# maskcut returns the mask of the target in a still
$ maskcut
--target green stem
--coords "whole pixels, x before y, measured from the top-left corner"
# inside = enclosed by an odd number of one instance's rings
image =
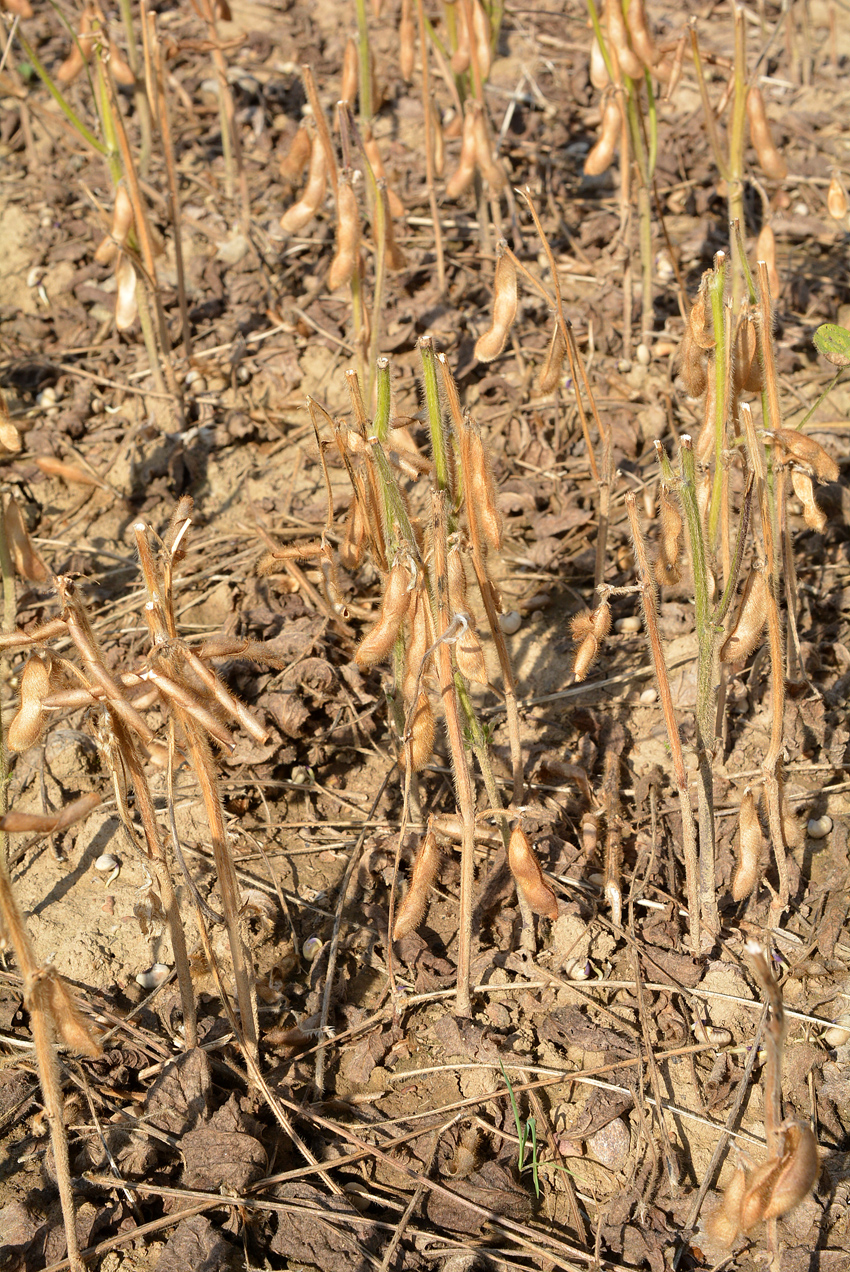
[[[97,153],[105,158],[107,157],[107,149],[83,123],[53,81],[36,54],[32,47],[18,28],[17,37],[28,60],[42,81],[69,121],[84,141]]]
[[[708,543],[713,547],[716,543],[720,517],[722,497],[722,464],[725,439],[726,411],[726,381],[727,377],[724,298],[727,268],[727,259],[724,253],[718,252],[715,258],[714,272],[709,288],[715,344],[714,350],[715,404],[715,463],[708,522]]]

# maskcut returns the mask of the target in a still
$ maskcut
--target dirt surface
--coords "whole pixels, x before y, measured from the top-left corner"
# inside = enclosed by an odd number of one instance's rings
[[[766,648],[731,669],[714,781],[721,936],[704,959],[691,955],[686,932],[681,822],[665,725],[635,593],[612,596],[613,626],[585,683],[575,684],[569,619],[591,603],[601,508],[570,384],[538,391],[552,321],[545,300],[525,286],[505,354],[484,365],[473,346],[490,321],[496,236],[487,199],[440,197],[447,290],[440,294],[425,165],[421,90],[400,78],[397,4],[368,12],[379,104],[373,123],[390,184],[405,206],[394,227],[406,264],[387,277],[378,351],[391,357],[393,410],[408,446],[426,456],[417,340],[434,336],[490,451],[504,524],[503,550],[489,559],[510,623],[525,772],[523,823],[557,896],[558,918],[538,919],[530,949],[498,831],[483,817],[475,864],[472,1018],[454,1015],[460,873],[458,844],[449,840],[424,922],[390,947],[387,924],[398,851],[401,893],[428,814],[457,817],[451,768],[442,732],[404,816],[396,730],[388,722],[389,667],[361,670],[353,652],[380,605],[380,575],[369,557],[339,575],[335,609],[314,556],[257,573],[267,545],[319,538],[328,516],[325,478],[305,398],[351,421],[345,370],[359,365],[349,288],[327,289],[336,226],[332,198],[297,236],[279,226],[299,190],[279,172],[306,105],[300,65],[310,64],[330,121],[355,4],[237,3],[217,26],[241,144],[250,220],[226,181],[214,64],[204,22],[187,6],[155,5],[174,135],[192,352],[186,360],[163,150],[156,136],[142,191],[164,250],[156,266],[174,373],[153,377],[139,323],[115,329],[115,266],[94,260],[115,199],[106,163],[83,145],[13,39],[0,78],[0,380],[22,447],[3,456],[3,492],[14,497],[49,575],[74,576],[110,669],[138,669],[150,648],[134,525],[164,533],[181,495],[195,504],[173,586],[180,636],[195,648],[212,635],[269,643],[277,668],[229,655],[215,669],[268,733],[263,743],[234,728],[235,749],[215,761],[258,984],[263,1091],[247,1078],[200,936],[191,890],[177,873],[204,1048],[185,1050],[174,975],[152,992],[143,974],[175,962],[145,857],[132,851],[118,813],[100,709],[55,711],[39,743],[13,758],[8,805],[45,814],[90,791],[103,801],[86,820],[58,833],[10,836],[11,877],[39,959],[53,962],[104,1039],[103,1059],[61,1058],[81,1242],[102,1272],[239,1267],[348,1269],[603,1268],[755,1268],[773,1240],[784,1272],[837,1272],[850,1261],[850,1032],[829,1027],[850,1012],[847,827],[850,804],[850,498],[850,386],[838,383],[806,428],[840,465],[841,477],[817,490],[828,524],[817,534],[790,501],[803,669],[785,697],[784,794],[800,832],[788,859],[790,902],[777,931],[767,931],[775,867],[745,902],[731,901],[738,812],[745,786],[759,783],[775,710]],[[531,186],[557,261],[561,291],[613,446],[606,583],[631,588],[636,575],[623,495],[634,490],[652,543],[659,475],[653,443],[700,430],[703,408],[683,390],[677,353],[684,329],[671,251],[692,301],[715,252],[728,249],[726,207],[689,58],[672,100],[658,100],[653,319],[641,327],[637,221],[621,227],[618,164],[598,178],[581,171],[600,124],[600,95],[588,79],[589,29],[580,4],[508,10],[484,95],[511,187]],[[749,40],[788,177],[767,181],[747,150],[748,243],[769,220],[777,241],[776,354],[782,408],[792,426],[833,376],[811,341],[820,323],[850,324],[849,224],[826,211],[831,172],[850,177],[850,25],[843,7],[819,3],[747,12]],[[65,1243],[19,971],[7,949],[0,991],[0,1268],[38,1270],[64,1258]],[[726,1252],[704,1226],[742,1151],[760,1163],[766,1152],[763,1052],[748,1069],[763,1005],[743,944],[769,942],[787,1013],[784,1115],[810,1120],[821,1150],[816,1186],[770,1235],[759,1223]],[[697,637],[690,579],[662,590],[659,612],[673,698],[689,758],[693,752]],[[177,757],[174,776],[174,826],[197,892],[219,907],[209,829],[194,772]],[[606,755],[616,755],[624,906],[618,922],[602,892]],[[39,4],[20,30],[51,74],[67,55],[77,10]],[[693,10],[716,102],[732,57],[733,14],[726,3]],[[473,686],[503,801],[511,799],[511,753],[501,690]],[[546,278],[546,262],[525,208],[503,193],[499,229],[528,268]],[[51,580],[17,579],[17,625],[30,631],[61,612]],[[333,445],[325,451],[338,550],[352,489]],[[459,156],[447,83],[431,65],[451,174]],[[676,45],[684,12],[653,3],[656,41]],[[5,661],[3,725],[15,712],[25,653]],[[162,756],[147,771],[165,835],[170,789]],[[537,1139],[522,1163],[505,1073]],[[98,128],[85,75],[65,91],[78,116]],[[138,108],[125,90],[120,98],[134,155],[141,146]],[[411,516],[428,520],[428,483],[408,481]],[[209,941],[230,986],[224,929],[211,925]],[[502,684],[493,641],[484,641],[489,679]],[[166,711],[153,708],[150,727],[164,744]],[[37,464],[51,455],[73,467],[61,476]],[[119,50],[127,45],[117,12],[107,14]],[[57,657],[75,658],[66,636],[50,644]],[[598,847],[588,842],[587,813],[598,817]],[[624,333],[624,274],[634,320]],[[441,35],[445,8],[426,4]]]

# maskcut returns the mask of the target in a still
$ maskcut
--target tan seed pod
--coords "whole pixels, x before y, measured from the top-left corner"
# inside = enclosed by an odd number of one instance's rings
[[[413,76],[415,61],[415,26],[412,15],[412,7],[411,0],[402,0],[399,27],[399,63],[402,76],[406,82],[410,82]]]
[[[32,654],[24,666],[21,678],[20,705],[9,726],[7,745],[10,751],[19,753],[25,751],[39,740],[46,718],[44,702],[51,690],[52,663],[49,655]]]
[[[403,678],[403,694],[406,702],[411,702],[416,694],[424,657],[429,646],[428,599],[425,584],[420,581],[414,591],[409,607],[407,624],[408,628],[405,646],[405,660]]]
[[[125,246],[133,225],[134,215],[132,203],[123,182],[117,187],[110,232],[100,243],[95,253],[95,260],[102,264],[109,264],[116,258],[119,249]]]
[[[129,257],[122,254],[119,258],[115,271],[116,289],[115,323],[118,330],[123,331],[129,330],[135,322],[138,315],[138,310],[136,296],[136,287],[137,281],[135,267]]]
[[[471,425],[467,428],[462,444],[468,448],[466,468],[469,474],[469,486],[467,506],[468,516],[475,516],[484,535],[495,550],[501,549],[503,527],[502,520],[498,507],[494,483],[488,457],[478,430]]]
[[[735,340],[732,374],[735,391],[739,393],[743,391],[753,393],[761,392],[763,385],[762,366],[758,351],[758,338],[755,320],[751,314],[745,314],[738,325]]]
[[[610,607],[607,601],[604,601],[592,611],[592,631],[597,640],[602,641],[610,634],[612,618]]]
[[[358,51],[356,42],[353,38],[349,38],[346,43],[343,59],[340,100],[344,102],[353,110],[356,106],[358,86]]]
[[[843,186],[837,175],[833,172],[827,192],[827,206],[830,216],[840,221],[846,217],[848,210],[848,200]]]
[[[35,461],[40,470],[50,476],[56,476],[69,483],[74,483],[108,489],[105,484],[95,475],[79,466],[66,463],[52,456],[38,456]]]
[[[587,637],[594,634],[594,618],[593,611],[589,610],[585,610],[574,615],[570,622],[571,635],[574,643],[579,644],[584,641]]]
[[[659,506],[660,546],[665,565],[675,566],[680,558],[683,522],[677,502],[668,486],[662,482],[659,489]]]
[[[807,527],[819,533],[823,533],[827,523],[827,517],[817,502],[815,495],[812,477],[807,473],[792,468],[791,473],[792,486],[803,507],[804,519]]]
[[[345,569],[353,570],[358,567],[362,559],[367,536],[367,528],[366,523],[359,500],[353,495],[346,520],[344,537],[339,549],[339,559]]]
[[[764,1219],[771,1194],[781,1168],[781,1159],[774,1158],[758,1166],[748,1175],[746,1192],[741,1205],[740,1228],[745,1233]]]
[[[10,419],[7,404],[2,391],[0,391],[0,445],[6,452],[17,453],[21,448],[21,436],[19,431]]]
[[[557,897],[544,879],[542,870],[527,835],[521,827],[517,826],[511,833],[508,850],[508,863],[517,885],[518,889],[533,912],[555,921],[558,915]]]
[[[433,710],[426,694],[423,690],[417,697],[416,708],[410,728],[410,742],[405,742],[400,754],[399,761],[402,768],[407,768],[408,759],[412,757],[412,772],[419,772],[430,759],[433,752],[435,733],[435,724]]]
[[[767,612],[767,582],[763,570],[754,568],[749,575],[738,613],[736,624],[720,648],[719,658],[721,662],[735,662],[747,659],[761,643]]]
[[[81,50],[84,40],[82,34],[78,37],[79,43],[75,42],[66,58],[56,70],[55,77],[58,83],[66,86],[71,84],[77,77],[83,69],[87,60]]]
[[[634,80],[643,76],[643,65],[630,44],[628,32],[620,0],[606,0],[604,14],[609,40],[609,47],[613,49],[622,72]]]
[[[478,109],[473,111],[476,145],[476,162],[483,180],[490,186],[491,192],[496,193],[504,189],[507,184],[507,177],[501,161],[493,155],[492,140],[485,116],[482,110]]]
[[[280,160],[279,169],[281,179],[293,186],[300,178],[311,157],[312,149],[312,142],[310,133],[306,126],[302,124],[297,130],[286,152]]]
[[[539,392],[547,394],[553,392],[559,385],[561,378],[563,362],[566,354],[566,344],[559,323],[555,320],[545,360],[541,368],[538,384]]]
[[[491,67],[491,28],[489,18],[480,0],[472,0],[472,41],[474,45],[480,74],[482,81],[486,81],[489,76]]]
[[[17,573],[25,580],[43,584],[50,577],[47,568],[32,545],[20,508],[14,496],[10,494],[3,513],[6,536]]]
[[[355,660],[361,668],[371,667],[379,663],[389,654],[409,606],[411,593],[409,589],[410,577],[407,568],[401,564],[397,564],[391,570],[388,576],[378,620],[362,641],[355,653]]]
[[[33,12],[32,8],[27,0],[2,0],[2,6],[10,13],[17,16],[22,19],[27,19],[33,17]]]
[[[594,32],[591,44],[589,68],[589,75],[591,83],[597,90],[602,91],[608,86],[610,79],[600,45]]]
[[[474,109],[467,109],[464,115],[461,148],[457,169],[446,184],[446,198],[453,201],[463,193],[473,181],[476,166],[477,148],[475,113]]]
[[[502,351],[516,316],[518,304],[518,288],[516,264],[508,249],[507,242],[503,239],[498,242],[494,287],[493,317],[490,328],[480,336],[475,345],[475,356],[480,361],[493,361]]]
[[[101,803],[101,796],[94,792],[78,798],[67,805],[56,814],[44,815],[23,813],[13,810],[0,817],[0,830],[11,833],[54,833],[84,818]]]
[[[689,325],[685,330],[680,349],[682,375],[688,395],[694,398],[701,397],[707,386],[707,357],[705,352],[694,339]]]
[[[688,321],[691,335],[695,343],[702,349],[708,351],[714,349],[716,343],[709,292],[709,288],[713,277],[713,270],[704,270],[697,298],[690,311]]]
[[[768,439],[773,437],[785,453],[786,457],[805,468],[820,482],[835,482],[839,480],[840,471],[837,463],[817,441],[808,435],[793,429],[778,429],[767,435]]]
[[[44,984],[49,1007],[59,1037],[64,1045],[73,1051],[96,1059],[102,1055],[102,1050],[87,1020],[77,1007],[67,986],[57,972],[50,968]]]
[[[479,637],[470,622],[455,643],[455,654],[458,670],[467,680],[486,686],[489,682],[483,650]]]
[[[785,1129],[783,1150],[778,1176],[774,1179],[772,1189],[762,1217],[766,1220],[782,1217],[787,1214],[809,1195],[816,1181],[819,1172],[818,1149],[817,1142],[809,1125],[793,1122]]]
[[[648,20],[643,0],[630,0],[625,20],[633,49],[646,69],[652,70],[657,59],[657,53],[649,27]]]
[[[577,649],[573,667],[573,675],[576,683],[584,681],[597,656],[599,648],[599,642],[592,633],[584,638]]]
[[[369,127],[367,125],[363,131],[363,142],[365,151],[377,182],[382,180],[387,181],[386,173],[378,145]],[[386,191],[390,213],[393,218],[401,218],[405,216],[405,207],[398,195],[387,182]]]
[[[309,169],[307,182],[299,200],[286,211],[281,218],[281,226],[287,233],[295,234],[304,229],[314,217],[320,206],[325,192],[327,173],[326,155],[320,138],[317,133],[313,138]]]
[[[741,1211],[747,1188],[747,1176],[743,1165],[739,1164],[724,1192],[721,1205],[710,1215],[706,1226],[711,1236],[725,1246],[730,1247],[735,1241],[741,1226]]]
[[[751,894],[759,883],[761,876],[761,861],[764,844],[764,839],[755,801],[751,788],[747,787],[744,792],[739,810],[738,839],[738,859],[732,880],[732,895],[737,903]]]
[[[360,221],[357,200],[348,175],[344,173],[340,179],[338,189],[337,222],[337,243],[336,252],[328,274],[328,290],[333,291],[349,281],[355,269],[360,241]]]
[[[781,285],[776,265],[776,244],[774,231],[770,225],[766,224],[762,228],[759,234],[756,248],[757,260],[764,261],[767,267],[769,285],[772,298],[778,297],[781,290]]]
[[[621,126],[621,114],[616,95],[612,93],[608,98],[603,109],[600,133],[597,141],[585,158],[583,169],[586,176],[601,176],[611,165],[620,138]]]
[[[435,175],[441,179],[445,170],[445,138],[440,111],[432,97],[430,105],[433,137],[433,147],[434,169]]]
[[[466,600],[467,596],[467,576],[462,554],[458,546],[452,546],[447,555],[448,594],[450,610],[453,615],[467,612]]]
[[[772,138],[767,118],[764,100],[761,91],[757,86],[752,86],[747,95],[746,108],[750,131],[750,137],[762,170],[767,177],[774,180],[784,180],[788,172],[787,163],[777,148]]]
[[[439,848],[433,831],[429,828],[420,845],[415,858],[411,875],[409,888],[395,919],[393,927],[393,940],[397,940],[418,928],[424,916],[428,903],[430,890],[438,874],[442,861],[442,854]]]
[[[457,46],[450,59],[451,69],[455,75],[462,75],[469,69],[471,60],[470,47],[470,33],[466,21],[466,11],[464,6],[460,5],[455,10],[457,15],[456,28]]]

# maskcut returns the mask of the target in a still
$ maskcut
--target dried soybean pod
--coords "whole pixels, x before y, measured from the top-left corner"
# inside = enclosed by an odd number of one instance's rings
[[[762,367],[758,352],[758,340],[755,320],[751,314],[744,314],[738,325],[735,340],[735,355],[733,359],[733,382],[736,393],[742,391],[754,393],[760,392],[763,386]]]
[[[466,598],[467,594],[467,577],[463,558],[460,550],[456,545],[449,550],[447,558],[448,592],[450,610],[453,615],[467,612]]]
[[[429,826],[415,857],[408,890],[396,917],[393,928],[393,939],[397,940],[418,928],[424,916],[428,903],[430,890],[438,873],[442,860],[442,854],[437,844],[436,838]]]
[[[762,227],[757,240],[756,250],[757,260],[764,261],[767,267],[770,291],[773,298],[778,297],[781,290],[781,285],[776,265],[776,244],[774,230],[767,224]]]
[[[818,1148],[817,1142],[809,1125],[793,1122],[785,1131],[783,1152],[780,1162],[780,1170],[773,1182],[773,1186],[763,1214],[765,1220],[785,1216],[809,1195],[819,1174]]]
[[[706,1225],[709,1232],[715,1239],[725,1246],[730,1247],[737,1236],[741,1225],[741,1210],[747,1187],[747,1176],[743,1165],[739,1163],[731,1179],[724,1192],[721,1205],[710,1215]]]
[[[455,656],[458,669],[467,680],[486,686],[489,682],[483,650],[479,637],[472,624],[468,623],[465,629],[458,638],[455,644]]]
[[[695,398],[701,397],[707,386],[707,360],[705,352],[694,339],[690,324],[685,330],[680,349],[682,375],[688,395]]]
[[[358,52],[357,45],[354,39],[349,37],[344,50],[341,85],[340,100],[345,102],[353,111],[356,106],[358,83]]]
[[[296,132],[285,155],[280,159],[279,170],[281,178],[291,185],[296,183],[310,160],[312,151],[312,143],[309,130],[302,123]]]
[[[363,145],[376,180],[383,180],[387,183],[386,190],[390,213],[393,218],[400,218],[405,216],[405,207],[397,193],[392,189],[387,181],[386,173],[379,147],[370,127],[366,125],[363,129]]]
[[[498,509],[496,493],[489,461],[480,434],[475,426],[470,424],[465,432],[462,444],[468,447],[467,469],[469,474],[468,515],[476,515],[482,531],[493,548],[499,551],[502,541],[502,519]]]
[[[519,890],[532,911],[553,920],[559,915],[556,896],[544,879],[542,870],[527,835],[521,827],[517,826],[511,833],[508,850],[508,863]]]
[[[620,68],[624,74],[633,79],[643,76],[643,66],[640,59],[631,47],[627,28],[620,0],[606,0],[605,13],[610,46],[616,55]]]
[[[287,233],[294,234],[300,232],[313,219],[321,204],[325,191],[327,171],[325,151],[320,136],[316,133],[313,138],[309,169],[307,182],[299,200],[290,207],[283,215],[280,222],[281,226]]]
[[[602,51],[597,38],[594,32],[591,44],[589,73],[590,81],[594,88],[601,91],[608,86],[610,79]]]
[[[489,18],[480,0],[472,0],[472,25],[471,40],[475,47],[479,70],[483,82],[489,77],[491,66],[491,28]]]
[[[416,693],[422,665],[429,643],[428,617],[427,613],[428,599],[425,584],[421,580],[414,590],[408,613],[408,632],[405,648],[405,660],[403,678],[403,694],[406,702],[411,702]]]
[[[838,482],[840,474],[838,464],[816,440],[798,430],[781,428],[773,431],[770,436],[775,437],[783,449],[792,460],[806,468],[821,482]]]
[[[413,76],[415,60],[415,26],[412,15],[412,0],[402,0],[399,24],[399,63],[402,76],[406,82],[410,82]]]
[[[659,491],[659,518],[661,535],[660,542],[665,561],[671,565],[677,564],[681,550],[681,538],[683,526],[683,521],[679,509],[677,500],[673,497],[669,487],[662,481]]]
[[[475,172],[478,146],[476,134],[475,111],[468,104],[464,115],[461,148],[458,167],[446,185],[446,199],[455,200],[465,191],[472,182]]]
[[[133,224],[134,216],[132,203],[123,182],[117,186],[110,232],[101,242],[95,252],[95,260],[101,264],[110,264],[116,257],[119,249],[125,245]]]
[[[598,140],[588,153],[585,160],[583,170],[587,176],[601,176],[611,164],[620,138],[621,122],[621,114],[616,95],[612,93],[608,98],[603,109],[601,129]]]
[[[360,220],[356,196],[352,187],[350,175],[344,172],[339,179],[338,194],[337,247],[328,275],[328,287],[332,292],[350,280],[357,262],[357,253],[360,241]]]
[[[833,172],[827,192],[827,206],[830,216],[839,221],[846,217],[848,210],[848,202],[846,193],[837,174]]]
[[[581,642],[576,652],[573,667],[573,675],[576,683],[584,681],[597,656],[600,644],[591,632]]]
[[[732,896],[736,902],[742,900],[753,892],[761,879],[761,859],[764,846],[764,839],[755,801],[751,788],[747,787],[742,798],[739,813],[738,860],[732,880]]]
[[[804,519],[807,527],[819,533],[823,533],[827,523],[827,517],[817,502],[815,495],[812,477],[807,473],[792,468],[791,473],[792,486],[795,493],[802,503],[804,512]]]
[[[767,177],[776,180],[783,180],[788,174],[787,163],[777,148],[771,135],[766,113],[764,100],[761,91],[757,86],[752,86],[747,94],[746,107],[752,143],[762,170]]]
[[[476,147],[476,163],[483,179],[489,184],[492,192],[497,192],[505,188],[507,184],[507,178],[504,168],[498,158],[494,158],[492,150],[492,141],[483,110],[476,108],[473,112]]]
[[[551,393],[557,388],[560,382],[563,363],[566,353],[566,344],[557,318],[554,323],[545,361],[541,368],[538,384],[539,393]]]
[[[78,1009],[66,984],[54,969],[50,968],[42,981],[42,985],[50,1004],[50,1010],[62,1043],[73,1051],[94,1058],[102,1056],[102,1050],[87,1020]]]
[[[766,619],[767,584],[764,571],[754,567],[749,576],[744,591],[735,626],[720,648],[719,657],[721,662],[733,662],[745,659],[757,648],[761,641]]]
[[[647,16],[644,5],[643,0],[629,0],[626,22],[631,41],[632,47],[646,69],[652,70],[657,58],[657,54],[649,28]]]
[[[475,356],[480,361],[492,361],[501,353],[504,347],[511,327],[515,319],[518,305],[518,288],[516,264],[512,255],[509,251],[506,241],[502,238],[497,245],[497,259],[494,283],[493,317],[490,328],[480,336],[475,346]]]
[[[21,678],[20,705],[9,726],[7,745],[11,752],[23,752],[39,740],[46,718],[43,702],[51,690],[51,680],[52,662],[49,655],[36,653],[29,657],[24,666]]]
[[[409,590],[410,577],[406,567],[397,563],[389,573],[378,620],[369,633],[364,638],[355,653],[355,660],[361,668],[368,668],[380,662],[389,654],[409,606],[411,594]]]
[[[32,544],[19,506],[14,496],[9,494],[3,514],[6,536],[16,570],[22,578],[32,582],[43,583],[49,578],[49,572]]]
[[[603,600],[592,612],[592,627],[593,635],[600,641],[606,638],[610,632],[612,617],[609,603]]]
[[[416,707],[410,729],[410,743],[406,741],[400,752],[399,762],[402,768],[406,768],[410,757],[413,772],[419,771],[428,761],[433,751],[435,735],[435,722],[432,708],[426,693],[422,690],[417,697]]]
[[[765,1218],[765,1213],[775,1184],[781,1169],[781,1159],[775,1157],[758,1166],[750,1174],[747,1181],[747,1189],[741,1205],[741,1218],[740,1227],[742,1231],[746,1232]]]

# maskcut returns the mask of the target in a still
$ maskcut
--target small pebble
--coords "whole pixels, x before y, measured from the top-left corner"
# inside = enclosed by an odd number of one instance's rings
[[[822,817],[810,819],[807,824],[807,833],[810,838],[815,839],[821,839],[826,837],[832,829],[833,823],[831,817],[827,815],[820,816]]]
[[[115,900],[114,896],[110,895],[109,894],[101,907],[101,911],[108,916],[112,916],[114,913],[114,908]]]
[[[639,699],[640,703],[648,705],[654,703],[658,697],[655,688],[650,687],[642,692]]]
[[[324,942],[318,937],[314,935],[307,938],[302,945],[302,954],[304,959],[308,964],[314,962],[323,948]]]
[[[40,219],[40,226],[45,229],[53,227],[53,215],[48,209],[42,212]]]
[[[636,355],[638,363],[643,366],[648,366],[651,360],[651,353],[648,347],[644,342],[638,345],[636,352]]]
[[[510,635],[516,634],[521,625],[521,616],[519,612],[515,610],[499,616],[499,624],[501,629],[505,634]]]
[[[616,1172],[624,1168],[629,1159],[630,1139],[629,1130],[622,1118],[616,1118],[586,1140],[586,1144],[589,1154],[601,1164]]]
[[[636,633],[640,631],[642,625],[640,617],[636,615],[632,615],[616,620],[614,626],[615,631],[619,633]]]
[[[138,974],[135,978],[136,982],[144,989],[154,989],[164,982],[170,974],[170,969],[164,964],[156,963],[146,970]]]

